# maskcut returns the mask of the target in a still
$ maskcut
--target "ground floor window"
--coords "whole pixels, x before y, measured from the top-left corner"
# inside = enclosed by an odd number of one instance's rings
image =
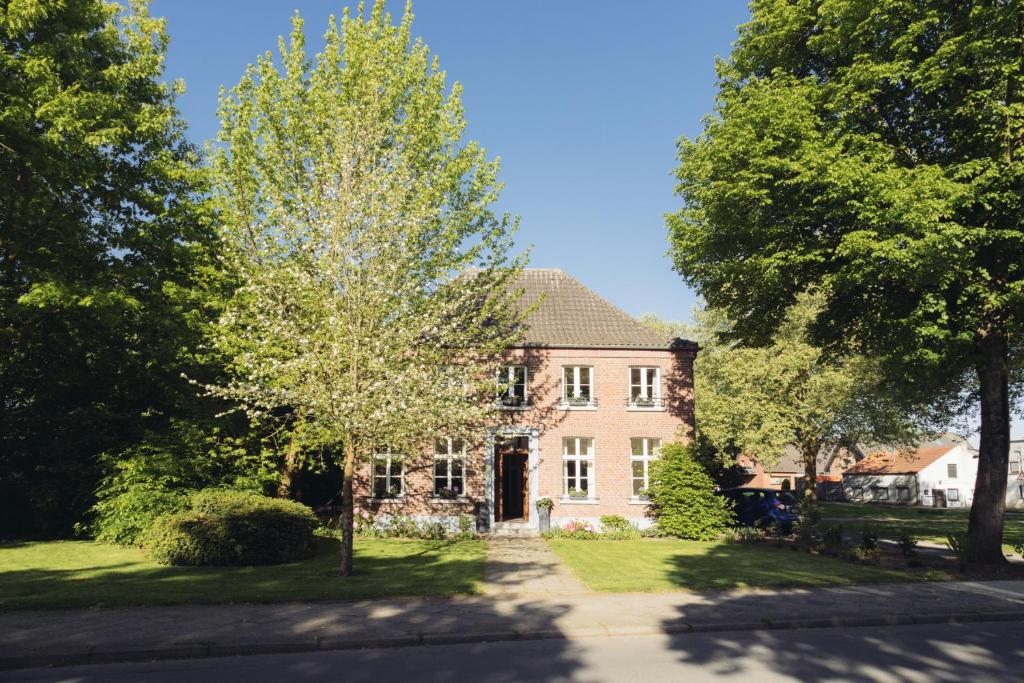
[[[401,456],[387,450],[383,450],[374,454],[373,461],[373,494],[375,498],[392,498],[404,495],[404,464]]]
[[[563,441],[564,495],[571,497],[585,498],[593,496],[594,454],[593,438],[577,437],[565,437]]]
[[[897,486],[896,488],[897,500],[905,502],[910,501],[911,497],[909,487],[903,486]]]
[[[632,437],[631,442],[631,460],[632,496],[637,497],[646,497],[649,489],[650,463],[657,458],[660,448],[661,439],[657,438],[641,437]]]
[[[859,486],[855,486],[851,488],[851,498],[854,500],[863,500],[864,495],[864,491],[863,487]]]
[[[465,445],[460,439],[436,439],[435,444],[434,467],[434,495],[443,498],[455,498],[464,495],[465,455]]]
[[[872,500],[887,501],[889,498],[889,491],[887,487],[875,486],[871,486]]]
[[[952,488],[947,489],[947,500],[953,502],[959,501],[959,494],[958,489]]]

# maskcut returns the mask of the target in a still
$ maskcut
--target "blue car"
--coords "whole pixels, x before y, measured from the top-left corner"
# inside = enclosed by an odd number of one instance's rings
[[[719,494],[734,502],[737,526],[746,526],[766,529],[774,523],[784,533],[790,533],[794,524],[798,521],[797,502],[794,496],[789,492],[772,489],[742,487],[720,491]]]

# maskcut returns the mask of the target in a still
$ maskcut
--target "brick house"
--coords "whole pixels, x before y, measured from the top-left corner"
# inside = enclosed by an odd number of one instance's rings
[[[528,318],[523,344],[510,350],[498,371],[503,389],[497,421],[475,444],[454,442],[440,434],[433,447],[416,456],[382,453],[361,468],[355,483],[358,510],[379,516],[399,514],[456,527],[460,515],[474,515],[478,529],[498,525],[537,528],[536,500],[553,499],[552,526],[585,519],[596,526],[600,515],[624,515],[643,527],[649,524],[644,496],[649,464],[664,442],[691,439],[694,427],[693,364],[698,348],[693,342],[663,338],[558,269],[527,269],[521,275],[522,306],[538,305]]]

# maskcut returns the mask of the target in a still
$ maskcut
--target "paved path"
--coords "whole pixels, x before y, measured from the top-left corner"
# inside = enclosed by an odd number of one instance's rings
[[[499,641],[657,635],[694,632],[943,623],[951,621],[1024,621],[1024,581],[917,583],[816,589],[744,590],[634,594],[493,595],[450,599],[404,599],[334,603],[159,607],[96,610],[13,612],[0,614],[0,669],[47,665],[142,660]]]
[[[542,539],[536,538],[495,538],[487,540],[484,595],[500,596],[521,595],[576,595],[589,592],[558,558]]]
[[[856,683],[1019,683],[1024,666],[1024,651],[1019,647],[1021,623],[819,629],[609,637],[597,639],[513,641],[390,649],[280,654],[260,656],[114,664],[0,673],[0,680],[82,683],[181,683],[275,683],[279,681],[369,683],[388,681],[473,681],[479,683],[559,681],[673,683],[743,682]]]

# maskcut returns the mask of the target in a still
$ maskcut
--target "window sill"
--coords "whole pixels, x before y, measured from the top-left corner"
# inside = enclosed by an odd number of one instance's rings
[[[588,498],[564,496],[558,501],[562,504],[573,505],[595,505],[599,503],[599,498]]]
[[[567,411],[597,411],[597,404],[595,403],[576,405],[563,402],[559,404],[559,409]]]
[[[439,496],[431,496],[429,500],[433,503],[444,504],[465,504],[471,502],[468,497],[447,498]]]
[[[629,505],[637,505],[648,506],[652,503],[649,498],[631,497],[628,502]]]
[[[667,410],[665,406],[647,406],[627,405],[627,412],[664,412]]]
[[[378,504],[383,503],[387,503],[392,502],[401,503],[405,501],[405,495],[391,497],[385,498],[381,498],[371,497],[369,500],[370,503]]]
[[[529,410],[532,406],[531,405],[515,406],[500,405],[496,408],[501,411],[507,411],[518,412],[525,411]]]

